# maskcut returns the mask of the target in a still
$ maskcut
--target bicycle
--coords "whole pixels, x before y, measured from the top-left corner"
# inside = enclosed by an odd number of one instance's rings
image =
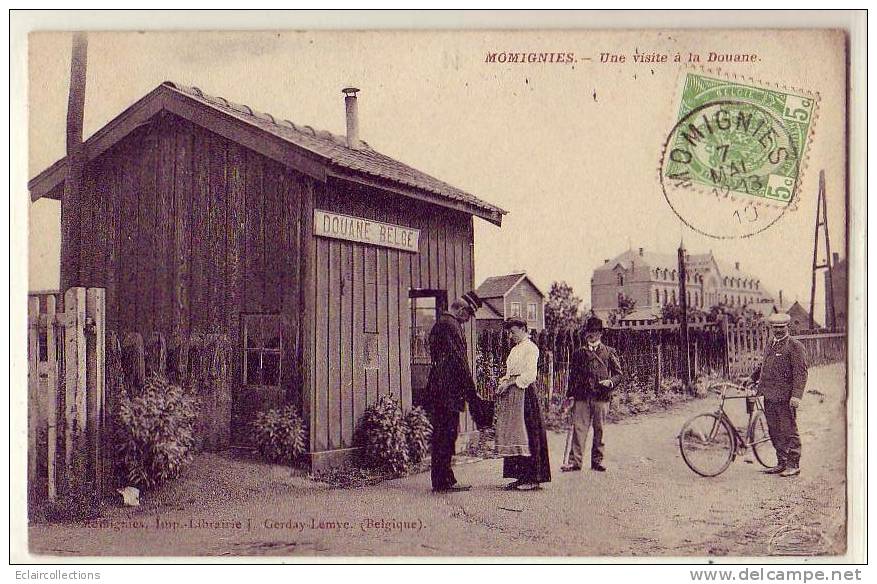
[[[704,477],[714,477],[724,472],[738,455],[745,454],[746,450],[751,447],[759,463],[769,469],[777,464],[776,454],[770,439],[762,401],[755,391],[746,386],[729,381],[721,381],[711,386],[710,390],[720,394],[721,402],[717,410],[713,412],[700,414],[686,421],[678,436],[680,450],[684,461],[691,470]],[[747,399],[747,410],[749,414],[749,420],[744,437],[735,426],[724,409],[726,399]],[[739,391],[742,395],[729,395],[729,390]]]

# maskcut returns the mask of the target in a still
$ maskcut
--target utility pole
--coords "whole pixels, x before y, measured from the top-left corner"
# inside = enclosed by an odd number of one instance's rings
[[[82,140],[86,77],[87,39],[84,32],[75,32],[73,35],[66,132],[67,171],[61,203],[61,255],[60,290],[62,294],[69,288],[80,283],[80,252],[81,240],[80,225],[82,192],[85,168],[87,162]]]
[[[828,228],[826,194],[824,170],[821,170],[819,176],[819,187],[817,203],[817,209],[814,238],[810,303],[809,312],[809,327],[812,331],[815,327],[814,315],[817,274],[818,270],[827,270],[827,281],[825,291],[826,313],[829,321],[825,323],[826,327],[832,329],[836,329],[836,319],[834,305],[833,276],[832,271],[830,242]],[[825,254],[825,263],[818,263],[818,251],[820,236],[820,228],[822,228],[824,238]]]
[[[684,247],[684,242],[680,241],[680,245],[677,252],[678,258],[679,290],[679,303],[681,311],[680,334],[682,361],[682,379],[684,387],[688,388],[691,380],[689,346],[688,318],[687,311],[688,306],[686,294],[686,251]]]

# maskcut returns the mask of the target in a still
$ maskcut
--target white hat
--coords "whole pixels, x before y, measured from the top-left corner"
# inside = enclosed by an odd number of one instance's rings
[[[788,314],[784,313],[775,313],[768,316],[768,321],[769,325],[775,327],[779,327],[788,326],[791,320],[791,318]]]

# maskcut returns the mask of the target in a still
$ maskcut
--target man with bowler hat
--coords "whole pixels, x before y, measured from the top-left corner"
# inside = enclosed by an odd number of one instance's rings
[[[479,418],[480,411],[470,364],[465,336],[462,326],[472,318],[482,302],[474,292],[468,292],[453,302],[448,310],[439,316],[429,335],[429,346],[432,365],[429,375],[426,407],[433,427],[431,450],[431,476],[433,492],[454,492],[470,490],[470,486],[458,484],[451,467],[459,427],[460,413],[464,410],[466,401],[470,402],[473,415],[479,428],[484,424]]]
[[[797,411],[804,392],[808,375],[806,351],[802,343],[789,335],[790,315],[783,313],[774,313],[767,319],[774,336],[768,343],[762,363],[752,374],[751,380],[757,383],[758,393],[764,396],[764,409],[770,437],[776,451],[778,465],[763,472],[770,474],[777,474],[782,477],[792,477],[800,474],[801,443],[797,427]]]
[[[573,435],[569,460],[560,470],[564,472],[577,471],[582,467],[583,450],[592,425],[594,432],[591,453],[591,469],[602,472],[606,470],[603,464],[604,451],[603,434],[603,423],[608,409],[612,391],[621,382],[622,372],[620,361],[615,350],[601,343],[603,324],[599,318],[593,316],[587,319],[586,328],[585,345],[577,349],[571,357],[566,406],[572,406]]]

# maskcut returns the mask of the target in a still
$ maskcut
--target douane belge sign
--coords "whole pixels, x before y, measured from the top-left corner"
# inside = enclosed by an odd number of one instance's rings
[[[314,234],[318,236],[342,239],[403,250],[414,253],[418,252],[420,230],[412,228],[345,215],[314,209]]]

